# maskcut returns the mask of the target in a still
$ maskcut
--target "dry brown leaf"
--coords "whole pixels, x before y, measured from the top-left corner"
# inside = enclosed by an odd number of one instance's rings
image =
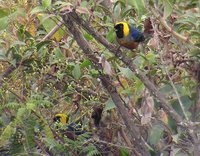
[[[77,7],[76,10],[77,13],[84,14],[91,14],[89,10],[87,8],[83,7]]]
[[[144,94],[145,99],[142,105],[141,110],[142,115],[141,122],[142,125],[147,124],[151,121],[152,116],[154,109],[154,102],[153,98],[147,90],[146,90]]]
[[[62,8],[61,7],[60,11],[63,15],[64,14],[72,12],[73,8],[72,6],[66,6]]]
[[[157,49],[159,45],[156,35],[154,33],[153,38],[151,38],[147,44],[150,48]]]
[[[106,59],[104,55],[101,55],[100,59],[99,57],[99,62],[102,66],[103,67],[103,71],[107,74],[111,76],[113,75],[113,71],[110,64]]]
[[[164,122],[166,125],[168,122],[168,117],[166,113],[165,113],[163,109],[160,109],[158,112],[158,116],[160,120]]]

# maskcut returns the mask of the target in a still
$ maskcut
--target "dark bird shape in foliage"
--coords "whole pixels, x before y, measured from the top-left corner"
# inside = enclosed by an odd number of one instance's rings
[[[82,127],[82,124],[77,121],[76,123],[74,122],[69,123],[69,116],[64,114],[56,114],[54,118],[53,119],[54,122],[64,124],[62,125],[66,125],[66,131],[72,133],[76,135],[80,135],[84,133],[85,133],[85,132]]]

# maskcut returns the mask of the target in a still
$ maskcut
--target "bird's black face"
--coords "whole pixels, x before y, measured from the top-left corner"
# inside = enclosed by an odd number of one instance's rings
[[[60,122],[61,118],[62,117],[57,117],[59,116],[53,118],[54,123],[55,122]]]
[[[123,24],[117,24],[116,26],[115,24],[115,28],[114,26],[116,34],[118,38],[123,38],[124,37],[123,28],[124,30],[123,26],[124,28]]]

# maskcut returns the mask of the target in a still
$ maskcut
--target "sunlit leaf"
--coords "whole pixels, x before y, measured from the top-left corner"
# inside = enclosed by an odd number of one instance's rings
[[[7,9],[2,9],[4,8],[1,9],[0,7],[0,18],[1,18],[5,17],[9,15],[9,10]]]
[[[41,23],[44,27],[48,34],[57,24],[56,22],[57,20],[57,19],[52,17],[54,16],[52,15],[47,16],[46,14],[41,14],[39,15],[38,16],[38,17]],[[56,33],[55,32],[51,38],[52,39],[56,39],[56,41],[60,41],[62,38],[64,34],[64,30],[60,28]]]
[[[93,39],[93,36],[87,33],[84,33],[84,37],[89,41]]]
[[[51,0],[42,0],[42,6],[45,7],[45,8],[50,6],[51,4]]]
[[[146,11],[145,6],[144,0],[129,0],[129,2],[128,0],[129,4],[135,8],[139,16],[140,16],[144,15]]]
[[[8,16],[4,16],[6,17],[0,18],[0,24],[1,22],[0,26],[0,30],[6,29],[7,28],[9,23],[9,19]]]
[[[172,4],[170,0],[163,0],[164,10],[164,17],[165,19],[170,16],[173,10],[173,8]]]
[[[81,68],[84,68],[90,66],[88,65],[92,65],[92,64],[90,60],[84,60],[80,65]]]
[[[127,149],[120,148],[119,153],[120,151],[120,156],[129,156],[129,153]]]
[[[33,9],[32,9],[31,13],[32,15],[40,12],[44,12],[45,10],[46,9],[42,6],[38,6],[36,7]]]

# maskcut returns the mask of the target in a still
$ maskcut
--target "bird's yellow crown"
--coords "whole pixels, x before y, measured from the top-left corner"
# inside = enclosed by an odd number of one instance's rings
[[[68,122],[69,118],[67,115],[63,114],[56,114],[55,117],[59,117],[60,118],[60,122],[63,124],[66,124]]]
[[[129,24],[125,22],[117,22],[116,25],[121,24],[123,24],[124,28],[123,27],[123,32],[125,37],[129,35],[130,27],[129,29]]]

